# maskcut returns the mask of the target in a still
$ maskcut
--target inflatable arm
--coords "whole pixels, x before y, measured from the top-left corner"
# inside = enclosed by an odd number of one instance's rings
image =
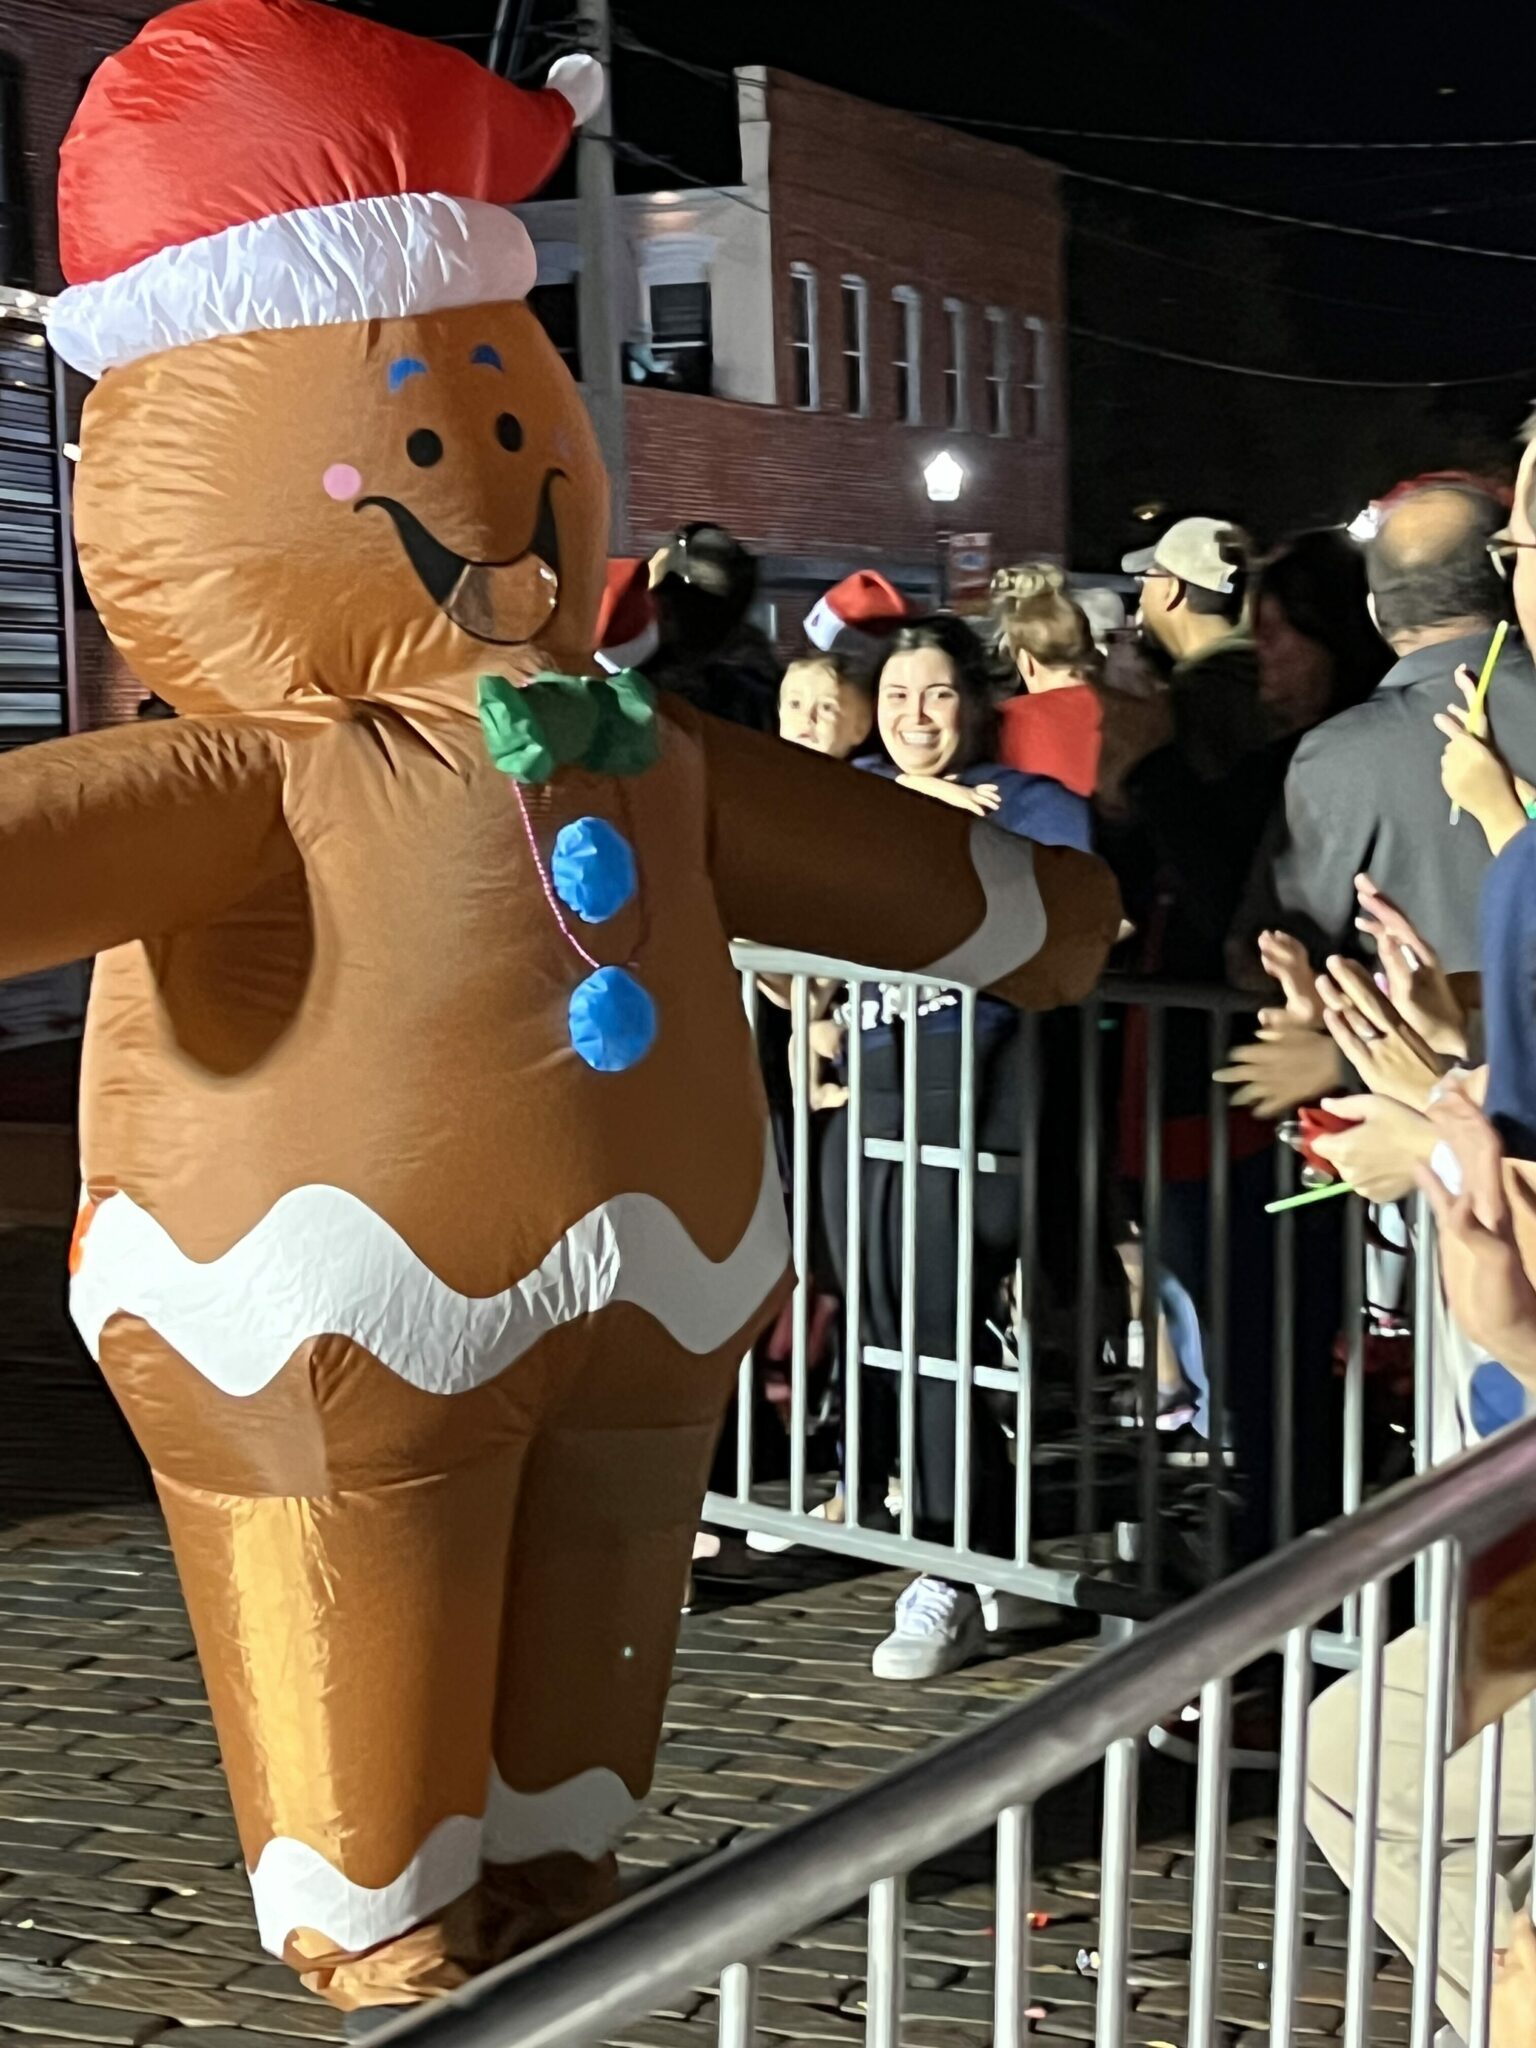
[[[991,990],[1023,1008],[1045,1009],[1082,1000],[1094,987],[1118,931],[1120,910],[1115,882],[1101,861],[1069,849],[1037,846],[872,775],[855,773],[821,756],[707,717],[696,722],[709,777],[710,859],[716,897],[731,937],[894,970],[931,970],[937,977]]]
[[[282,817],[280,768],[275,747],[257,727],[166,720],[75,737],[17,751],[0,762],[0,889],[7,907],[0,925],[0,978],[58,966],[119,945],[201,923],[234,905],[297,858]]]

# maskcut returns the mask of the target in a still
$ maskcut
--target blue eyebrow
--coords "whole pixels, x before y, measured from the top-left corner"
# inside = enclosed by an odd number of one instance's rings
[[[472,352],[470,360],[473,365],[481,365],[491,367],[499,371],[503,370],[504,366],[501,356],[494,346],[487,344],[480,344]]]
[[[388,368],[388,388],[393,395],[413,376],[426,375],[429,367],[422,360],[411,357],[405,357],[392,361]]]

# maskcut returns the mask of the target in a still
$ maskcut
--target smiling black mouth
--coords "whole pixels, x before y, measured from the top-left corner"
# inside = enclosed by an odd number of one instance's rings
[[[559,532],[552,501],[552,483],[565,472],[551,468],[543,478],[532,536],[523,552],[501,561],[474,561],[459,554],[438,539],[408,507],[384,495],[359,498],[354,509],[378,508],[390,516],[407,558],[433,603],[458,627],[477,638],[500,645],[523,645],[545,624],[558,603],[560,570]]]

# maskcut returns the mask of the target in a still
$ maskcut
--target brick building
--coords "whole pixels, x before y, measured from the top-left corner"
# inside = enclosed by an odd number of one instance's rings
[[[916,593],[938,589],[941,529],[987,532],[997,558],[1063,553],[1066,521],[1062,218],[1054,171],[1026,156],[776,72],[744,70],[736,82],[742,177],[737,186],[628,195],[618,200],[631,259],[626,346],[630,532],[615,544],[646,549],[686,518],[720,519],[765,557],[765,589],[788,637],[808,599],[855,565],[882,563]],[[58,289],[54,188],[59,145],[90,72],[170,0],[10,0],[0,15],[0,745],[58,730],[67,715],[87,726],[130,716],[143,694],[106,642],[68,562],[64,445],[72,441],[81,390],[52,372],[31,297]],[[521,207],[540,252],[535,306],[579,374],[574,278],[580,262],[573,201],[550,200]],[[936,513],[923,490],[922,468],[941,447],[958,456],[967,479],[960,503]],[[75,701],[65,706],[72,650]]]
[[[997,559],[1064,554],[1066,529],[1063,224],[1055,170],[1024,155],[775,71],[737,73],[742,180],[738,186],[628,196],[620,200],[631,273],[622,313],[628,370],[643,380],[627,394],[630,550],[646,549],[683,518],[718,518],[767,557],[767,588],[788,607],[858,564],[883,563],[913,589],[934,588],[940,526],[990,533]],[[574,325],[575,205],[547,200],[519,208],[541,252],[539,308],[574,363],[580,360]],[[921,471],[941,447],[954,452],[967,474],[961,502],[938,513],[928,502]]]
[[[173,0],[6,0],[0,11],[0,746],[45,736],[69,723],[94,724],[130,715],[143,694],[111,649],[73,572],[64,515],[69,476],[59,451],[73,441],[84,385],[54,364],[45,348],[36,301],[59,288],[55,196],[58,150],[85,85],[95,67]]]

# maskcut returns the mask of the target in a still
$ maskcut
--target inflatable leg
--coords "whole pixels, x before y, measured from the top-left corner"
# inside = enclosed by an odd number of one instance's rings
[[[615,1884],[611,1852],[651,1784],[692,1546],[718,1430],[748,1335],[703,1358],[687,1352],[646,1316],[616,1307],[591,1330],[592,1356],[572,1374],[562,1400],[534,1438],[520,1490],[509,1572],[494,1739],[496,1786],[486,1824],[487,1892],[506,1904],[496,1955],[512,1952],[607,1902]]]
[[[482,1461],[398,1486],[312,1498],[250,1498],[205,1493],[162,1479],[161,1491],[220,1737],[264,1944],[301,1969],[308,1984],[344,2007],[425,1997],[460,1982],[478,1966],[479,1941],[473,1913],[459,1904],[479,1880],[504,1572],[521,1460],[517,1448],[499,1447]]]
[[[478,1896],[506,1577],[519,1483],[549,1382],[534,1360],[483,1388],[450,1398],[423,1391],[344,1340],[323,1337],[299,1348],[271,1381],[247,1395],[224,1391],[215,1356],[195,1368],[141,1319],[113,1316],[101,1344],[101,1364],[155,1471],[217,1727],[263,1942],[339,2006],[411,2001],[458,1982],[479,1966]]]

